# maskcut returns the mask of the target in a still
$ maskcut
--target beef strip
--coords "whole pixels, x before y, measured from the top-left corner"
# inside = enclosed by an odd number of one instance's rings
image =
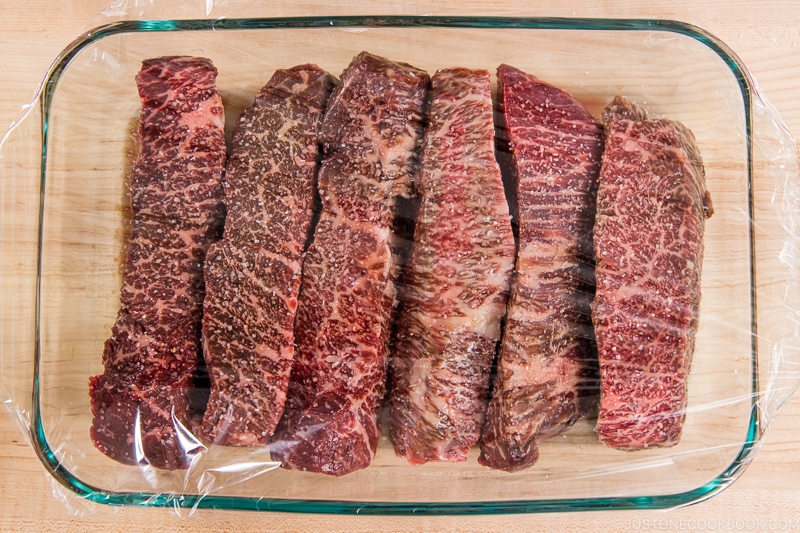
[[[416,152],[421,142],[428,75],[419,69],[362,52],[352,61],[332,94],[321,128],[325,156],[319,175],[319,188],[323,209],[305,260],[295,330],[297,348],[284,414],[271,444],[272,456],[286,468],[340,475],[368,466],[374,457],[380,434],[379,413],[385,391],[388,343],[395,290],[392,228],[397,194],[411,194]]]
[[[618,96],[603,113],[607,136],[597,199],[597,217],[594,230],[597,288],[593,314],[600,363],[601,399],[596,430],[600,440],[610,446],[623,449],[636,449],[677,444],[680,438],[687,398],[686,384],[697,330],[705,219],[714,212],[705,185],[703,168],[693,134],[682,124],[668,120],[647,120],[644,110]]]
[[[421,199],[410,263],[399,289],[401,306],[392,361],[392,381],[389,430],[396,452],[414,465],[430,461],[466,461],[469,449],[478,441],[488,399],[490,373],[505,311],[515,253],[515,244],[500,172],[494,153],[493,113],[489,71],[458,68],[440,70],[432,77],[431,102],[418,183]]]
[[[239,118],[234,129],[232,151],[227,164],[224,185],[227,215],[223,240],[210,248],[206,262],[206,292],[203,323],[205,361],[209,369],[211,393],[201,430],[202,437],[215,443],[227,445],[266,445],[282,413],[294,352],[294,321],[301,278],[302,255],[310,233],[316,190],[316,171],[318,156],[318,125],[335,79],[314,65],[302,65],[290,69],[277,71]]]
[[[90,436],[98,449],[110,457],[125,464],[147,464],[166,469],[185,468],[202,445],[188,430],[187,395],[198,362],[203,293],[203,264],[208,247],[217,239],[223,210],[221,180],[225,157],[223,105],[215,87],[216,69],[208,58],[162,57],[144,61],[136,80],[142,104],[138,134],[140,150],[132,166],[130,185],[132,223],[123,270],[121,308],[103,353],[104,373],[89,380],[93,420]]]
[[[603,145],[603,129],[576,99],[568,94],[508,65],[498,67],[499,90],[505,130],[498,133],[507,139],[511,153],[510,184],[513,189],[508,196],[518,203],[519,247],[504,331],[497,363],[497,373],[482,435],[480,463],[491,468],[514,471],[530,467],[538,457],[537,442],[567,430],[590,406],[588,399],[596,390],[596,360],[591,331],[590,306],[593,290],[591,229],[594,221],[596,187]]]

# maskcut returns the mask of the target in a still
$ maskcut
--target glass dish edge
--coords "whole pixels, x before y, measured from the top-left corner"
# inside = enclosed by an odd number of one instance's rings
[[[88,31],[69,44],[55,60],[44,78],[40,97],[42,142],[37,254],[34,367],[33,373],[31,442],[41,462],[56,481],[77,495],[90,501],[109,505],[227,509],[333,514],[430,515],[542,513],[605,510],[664,509],[685,506],[706,500],[729,486],[744,470],[752,459],[764,430],[757,401],[760,396],[756,326],[756,305],[752,178],[753,164],[752,114],[754,83],[740,59],[720,40],[703,29],[683,22],[667,20],[580,18],[403,16],[333,16],[326,17],[166,20],[134,20],[114,22]],[[217,496],[114,492],[88,485],[63,467],[47,442],[39,406],[39,368],[41,353],[40,325],[41,301],[41,276],[48,123],[51,101],[61,75],[75,56],[85,47],[101,39],[117,34],[143,32],[354,27],[421,27],[631,31],[665,31],[687,36],[710,48],[724,61],[733,74],[742,93],[745,117],[748,198],[751,313],[751,406],[746,438],[735,459],[711,481],[691,490],[668,495],[534,500],[451,502],[362,502]]]

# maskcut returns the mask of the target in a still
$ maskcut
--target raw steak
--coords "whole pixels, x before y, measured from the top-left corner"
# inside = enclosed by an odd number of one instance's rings
[[[395,288],[393,277],[392,231],[396,194],[410,194],[416,153],[421,142],[424,114],[424,99],[430,76],[419,69],[362,52],[350,64],[332,95],[322,125],[321,133],[325,154],[318,180],[323,209],[306,257],[295,330],[297,349],[283,418],[271,445],[273,458],[282,462],[282,467],[340,475],[368,466],[374,457],[380,434],[379,413],[385,391],[388,343]]]
[[[610,446],[623,449],[636,449],[677,444],[680,438],[686,403],[686,384],[697,329],[705,219],[712,215],[710,197],[705,187],[704,172],[693,134],[682,124],[668,120],[647,120],[644,110],[617,96],[602,114],[607,130],[607,141],[599,183],[594,241],[596,258],[597,295],[592,308],[600,362],[601,400],[596,430],[600,440]]]
[[[104,374],[89,379],[93,418],[91,436],[99,451],[125,464],[145,464],[168,469],[185,468],[202,445],[188,430],[187,395],[198,360],[203,294],[203,264],[208,247],[219,238],[220,218],[223,214],[221,179],[225,158],[222,102],[215,88],[216,70],[208,58],[164,57],[144,61],[137,80],[142,106],[139,129],[140,151],[132,167],[130,189],[133,218],[124,266],[120,310],[103,354]]]
[[[432,461],[466,461],[469,449],[478,441],[487,405],[490,373],[505,311],[515,254],[515,244],[500,171],[496,161],[489,71],[456,68],[440,70],[432,78],[428,129],[426,133],[418,183],[421,201],[410,264],[399,290],[401,306],[392,361],[392,382],[389,430],[396,451],[414,465]]]
[[[594,221],[596,188],[603,145],[603,129],[573,96],[507,65],[498,67],[499,89],[505,127],[499,136],[506,136],[510,151],[511,197],[516,199],[519,222],[519,249],[490,405],[482,435],[480,463],[491,468],[514,471],[532,466],[538,456],[537,442],[567,430],[588,408],[588,396],[596,393],[596,358],[592,341],[590,306],[593,290],[591,229]]]
[[[278,71],[256,97],[253,105],[239,117],[233,133],[233,148],[227,164],[224,185],[227,214],[223,241],[213,245],[207,255],[205,272],[206,284],[203,325],[205,361],[209,369],[211,393],[201,430],[202,438],[224,445],[266,445],[282,413],[294,352],[294,321],[301,278],[302,257],[311,227],[316,189],[316,170],[318,158],[318,125],[334,80],[320,68],[309,64]]]

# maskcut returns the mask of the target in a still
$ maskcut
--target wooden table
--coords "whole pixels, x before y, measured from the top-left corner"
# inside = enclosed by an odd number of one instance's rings
[[[89,507],[71,496],[63,502],[54,496],[53,484],[7,413],[0,411],[0,531],[182,531],[203,532],[278,530],[293,531],[531,531],[722,530],[737,527],[743,531],[800,530],[800,394],[795,394],[774,420],[765,443],[751,466],[731,488],[703,503],[667,512],[593,512],[570,515],[522,515],[479,517],[374,517],[302,515],[214,511],[202,510],[182,519],[167,509]],[[800,4],[794,0],[747,1],[743,0],[696,2],[692,0],[598,2],[587,0],[502,2],[495,0],[463,0],[458,7],[422,2],[348,0],[337,2],[335,7],[311,0],[263,2],[262,16],[321,14],[435,14],[667,18],[693,23],[715,34],[735,50],[759,82],[761,90],[777,108],[795,138],[800,139]],[[78,0],[48,3],[20,0],[0,3],[0,129],[4,130],[20,113],[21,106],[31,100],[44,72],[59,51],[81,32],[106,20],[100,14],[109,0]]]

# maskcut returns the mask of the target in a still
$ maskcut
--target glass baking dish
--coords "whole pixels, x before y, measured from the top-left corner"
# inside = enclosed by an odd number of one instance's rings
[[[503,513],[675,507],[707,499],[736,479],[752,459],[772,416],[797,386],[797,367],[795,226],[797,169],[797,146],[759,95],[743,64],[724,44],[701,29],[673,21],[631,20],[422,17],[323,17],[280,19],[157,20],[115,22],[87,32],[63,51],[45,78],[37,103],[5,137],[2,154],[2,350],[0,391],[47,469],[65,488],[89,500],[108,504],[219,508],[330,513]],[[211,447],[189,470],[172,472],[118,464],[97,451],[91,442],[88,378],[102,372],[101,355],[119,306],[120,270],[127,216],[126,177],[131,162],[139,105],[134,79],[143,59],[167,54],[211,57],[219,71],[218,86],[226,108],[226,132],[274,70],[312,61],[336,76],[362,49],[433,72],[449,65],[493,70],[506,62],[574,94],[595,116],[618,93],[644,106],[652,116],[679,120],[695,132],[716,214],[707,222],[699,331],[688,388],[689,402],[682,441],[672,448],[622,452],[599,444],[591,417],[582,419],[568,433],[541,443],[539,463],[513,475],[479,466],[475,448],[466,463],[411,466],[395,455],[385,434],[372,466],[339,478],[280,469],[265,449]]]

